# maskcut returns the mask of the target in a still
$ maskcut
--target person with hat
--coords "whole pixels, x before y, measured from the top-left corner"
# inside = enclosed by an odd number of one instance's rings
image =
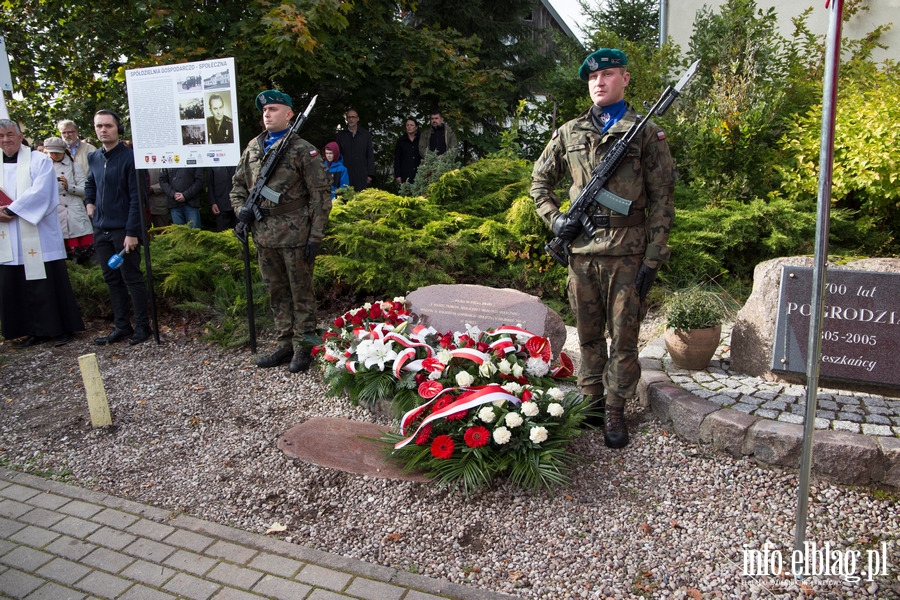
[[[44,152],[52,159],[59,190],[59,203],[57,211],[68,257],[81,265],[94,254],[93,239],[93,227],[87,214],[84,202],[86,176],[80,165],[72,157],[64,140],[59,137],[52,137],[44,140]]]
[[[245,205],[268,152],[285,138],[291,127],[291,120],[294,115],[291,96],[276,90],[267,90],[257,95],[256,104],[261,113],[265,130],[251,141],[242,154],[234,176],[230,199],[238,220],[249,226],[257,249],[260,272],[269,293],[277,334],[276,350],[256,361],[260,368],[270,368],[289,362],[289,371],[295,373],[308,369],[312,361],[311,344],[305,336],[316,331],[316,304],[313,286],[313,264],[323,238],[331,209],[330,178],[324,162],[314,146],[294,134],[288,139],[289,147],[285,148],[266,185],[277,195],[276,202],[270,199],[271,194],[261,201],[262,220],[256,222],[254,212]]]
[[[331,184],[331,195],[332,201],[336,196],[337,190],[343,187],[349,186],[349,178],[347,170],[343,163],[338,144],[333,141],[325,145],[323,152],[326,166],[332,179]]]
[[[595,237],[589,237],[578,220],[560,211],[561,202],[554,189],[568,172],[574,179],[568,195],[573,201],[589,181],[593,170],[611,147],[640,118],[623,96],[630,79],[626,55],[619,49],[601,48],[587,56],[577,74],[587,85],[593,106],[555,131],[533,169],[531,193],[538,213],[555,235],[570,239],[567,288],[571,308],[576,318],[582,361],[578,376],[579,387],[598,409],[605,409],[605,419],[596,421],[605,423],[604,442],[610,448],[621,448],[630,443],[623,413],[627,401],[634,398],[640,377],[638,342],[641,321],[645,313],[647,295],[661,264],[669,258],[668,237],[674,218],[673,196],[676,168],[663,130],[651,121],[630,144],[626,157],[606,185],[610,192],[632,203],[626,215],[595,202],[588,214],[596,228]],[[611,336],[607,351],[606,329]]]

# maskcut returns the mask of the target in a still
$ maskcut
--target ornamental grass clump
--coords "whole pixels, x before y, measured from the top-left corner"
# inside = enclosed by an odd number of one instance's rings
[[[686,332],[696,329],[704,329],[714,327],[721,324],[732,311],[729,301],[718,292],[698,287],[694,287],[683,291],[675,292],[667,301],[665,305],[666,319],[666,328]]]

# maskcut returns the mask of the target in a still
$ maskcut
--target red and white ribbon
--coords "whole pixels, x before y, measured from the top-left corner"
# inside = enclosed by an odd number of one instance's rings
[[[433,402],[444,393],[451,391],[458,391],[471,392],[461,394],[457,400],[445,407],[432,413],[422,421],[414,433],[407,438],[395,444],[395,450],[404,447],[414,440],[423,427],[434,420],[499,400],[505,400],[518,405],[521,401],[519,398],[509,393],[497,384],[491,384],[478,388],[448,388],[442,391],[430,401]],[[413,413],[422,407],[417,407],[405,415],[401,421],[403,426],[411,419]],[[401,435],[405,435],[405,425],[401,429]]]

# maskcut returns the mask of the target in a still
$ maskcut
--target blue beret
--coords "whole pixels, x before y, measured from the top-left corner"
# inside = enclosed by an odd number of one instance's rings
[[[578,72],[580,79],[586,81],[591,72],[617,67],[623,67],[628,64],[626,55],[620,49],[600,48],[588,56],[584,61]]]
[[[275,90],[267,90],[260,93],[256,98],[255,102],[258,110],[262,111],[264,105],[271,104],[284,104],[293,110],[292,100],[290,96],[282,92]]]

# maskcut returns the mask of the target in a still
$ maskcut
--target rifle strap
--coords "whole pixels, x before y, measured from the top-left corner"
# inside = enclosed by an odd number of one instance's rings
[[[279,215],[292,212],[301,209],[309,204],[304,200],[297,200],[274,208],[260,208],[261,213],[266,216],[273,215]]]

